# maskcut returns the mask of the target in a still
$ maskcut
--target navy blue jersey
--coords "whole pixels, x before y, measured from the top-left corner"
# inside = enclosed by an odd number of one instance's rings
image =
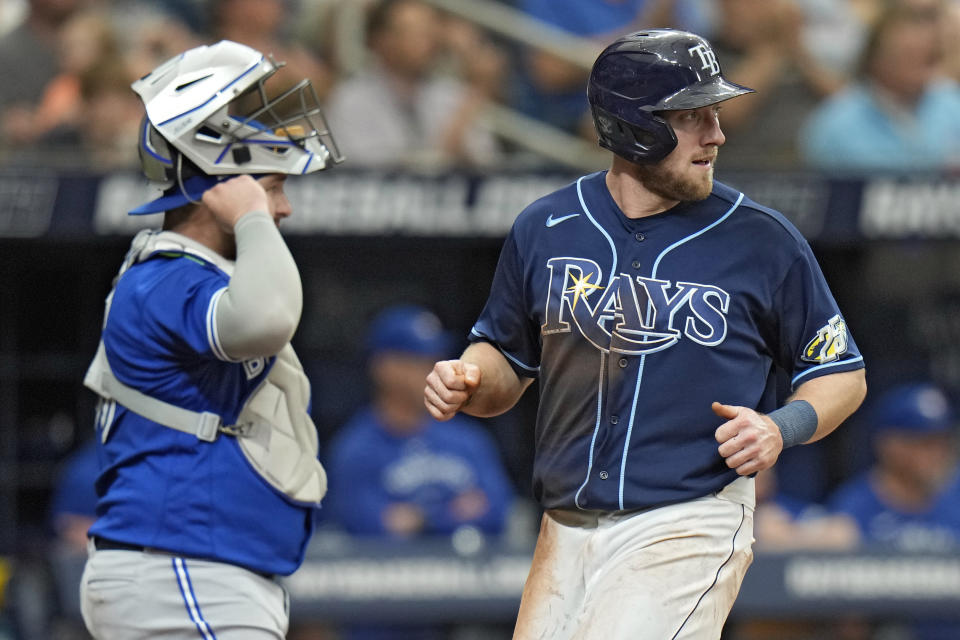
[[[268,485],[250,466],[234,438],[221,434],[212,443],[158,424],[111,402],[101,408],[98,427],[110,429],[100,457],[104,464],[98,483],[98,518],[89,533],[115,540],[225,562],[272,574],[290,575],[301,563],[313,526],[314,508],[296,505]],[[233,424],[242,405],[268,373],[274,358],[257,358],[241,362],[231,361],[220,346],[214,319],[217,300],[230,282],[227,273],[196,255],[159,253],[125,271],[116,286],[102,339],[114,375],[125,384],[162,401],[197,412],[208,411],[221,415],[225,424]]]
[[[626,218],[605,186],[606,172],[597,172],[538,200],[521,212],[505,241],[487,304],[471,332],[471,341],[489,341],[498,347],[521,377],[539,377],[540,399],[535,439],[534,493],[543,506],[612,510],[643,508],[696,498],[718,490],[737,477],[718,453],[714,432],[723,421],[710,410],[713,401],[768,411],[775,408],[775,366],[788,371],[794,387],[817,376],[862,368],[862,359],[806,240],[784,217],[718,182],[704,201],[682,203],[663,213],[638,219]]]

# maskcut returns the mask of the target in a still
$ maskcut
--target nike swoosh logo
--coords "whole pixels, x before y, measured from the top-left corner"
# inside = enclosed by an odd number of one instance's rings
[[[550,228],[555,226],[566,220],[577,217],[581,214],[578,213],[575,213],[567,215],[558,218],[554,218],[552,213],[548,218],[545,223],[546,227]]]

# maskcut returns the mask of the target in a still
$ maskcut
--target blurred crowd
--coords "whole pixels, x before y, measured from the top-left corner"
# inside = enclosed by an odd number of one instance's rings
[[[128,85],[167,58],[191,46],[226,38],[247,44],[286,63],[280,75],[290,83],[311,77],[349,166],[428,169],[484,168],[514,165],[590,162],[580,154],[549,158],[534,152],[544,123],[570,143],[595,141],[584,92],[591,58],[616,35],[646,27],[670,26],[696,31],[713,41],[726,77],[758,90],[725,105],[722,121],[728,139],[720,166],[740,168],[876,171],[958,171],[960,163],[960,0],[474,0],[461,2],[456,13],[438,8],[458,4],[433,0],[3,0],[0,13],[0,163],[69,166],[105,171],[136,167],[135,140],[143,110]],[[482,26],[466,17],[476,13],[496,17]],[[541,36],[526,42],[511,36],[526,29]],[[490,113],[510,113],[510,127]]]

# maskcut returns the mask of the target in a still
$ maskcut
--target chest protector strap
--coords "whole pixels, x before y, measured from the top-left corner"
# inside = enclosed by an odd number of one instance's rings
[[[119,381],[113,374],[102,341],[85,377],[84,384],[106,400],[113,400],[127,409],[163,426],[193,435],[203,442],[213,442],[221,432],[235,438],[244,456],[254,470],[271,486],[296,503],[318,504],[326,493],[327,485],[326,473],[318,459],[318,438],[315,426],[307,411],[310,394],[309,382],[291,345],[287,344],[278,354],[267,376],[249,397],[240,412],[236,425],[223,425],[221,416],[211,412],[198,412],[176,406],[143,393]],[[133,262],[139,262],[153,253],[141,246]],[[102,441],[107,441],[110,425],[105,425],[101,434]],[[107,314],[112,297],[112,291],[107,300]]]

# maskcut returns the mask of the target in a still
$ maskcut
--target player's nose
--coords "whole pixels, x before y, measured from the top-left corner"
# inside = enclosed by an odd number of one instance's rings
[[[277,221],[284,219],[292,215],[292,206],[288,198],[285,195],[279,198],[275,204],[274,214]]]
[[[725,136],[721,128],[719,120],[716,116],[709,119],[707,127],[703,135],[701,142],[704,146],[708,146],[712,145],[721,146],[725,143]]]

